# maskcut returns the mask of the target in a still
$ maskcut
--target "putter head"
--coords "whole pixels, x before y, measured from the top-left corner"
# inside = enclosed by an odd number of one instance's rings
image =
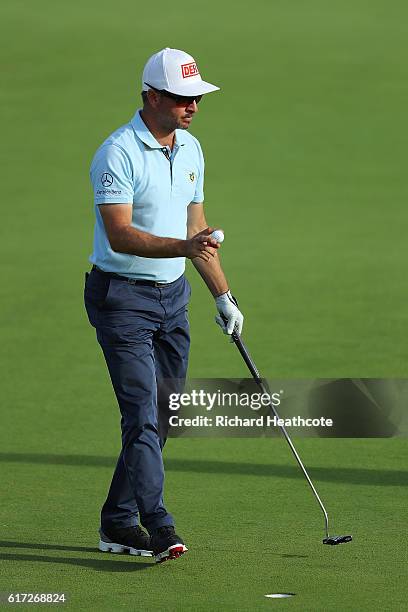
[[[323,544],[332,545],[337,545],[342,543],[346,543],[352,541],[352,535],[345,535],[341,536],[331,536],[323,539]]]

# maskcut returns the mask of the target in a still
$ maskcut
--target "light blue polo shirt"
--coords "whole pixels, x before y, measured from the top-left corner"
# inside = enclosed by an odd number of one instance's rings
[[[156,236],[186,239],[187,227],[187,208],[189,204],[203,202],[204,159],[198,140],[186,131],[177,129],[173,151],[158,143],[143,121],[138,110],[133,119],[110,135],[98,149],[91,164],[90,176],[94,191],[95,213],[96,217],[93,252],[89,259],[101,269],[137,279],[146,279],[165,283],[174,281],[183,274],[185,267],[185,258],[147,258],[116,252],[111,249],[99,208],[100,204],[133,203],[132,226]],[[165,151],[170,157],[170,162],[166,156]]]

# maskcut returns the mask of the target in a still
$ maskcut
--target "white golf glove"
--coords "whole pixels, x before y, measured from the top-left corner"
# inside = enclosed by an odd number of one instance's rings
[[[240,336],[242,331],[244,318],[238,307],[236,299],[231,294],[229,291],[215,298],[216,305],[219,313],[215,318],[216,323],[220,326],[225,334],[231,335],[233,331],[237,332]]]

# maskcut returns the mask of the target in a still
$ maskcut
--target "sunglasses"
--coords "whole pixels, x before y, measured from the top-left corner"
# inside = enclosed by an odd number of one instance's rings
[[[145,83],[148,87],[166,97],[171,99],[176,102],[176,105],[187,106],[195,102],[198,104],[201,100],[203,96],[202,95],[192,96],[185,96],[174,94],[165,90],[159,90],[147,83]]]

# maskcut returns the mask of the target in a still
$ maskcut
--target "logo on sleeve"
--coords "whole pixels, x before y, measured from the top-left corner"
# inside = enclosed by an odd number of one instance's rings
[[[104,187],[109,187],[111,186],[113,182],[113,178],[111,174],[104,172],[101,177],[101,182]]]
[[[186,78],[194,76],[199,75],[199,71],[197,66],[195,62],[192,62],[181,65],[182,77]]]
[[[108,197],[112,197],[121,195],[123,191],[119,190],[110,188],[113,184],[114,180],[113,176],[108,172],[104,172],[100,177],[100,181],[104,189],[97,189],[95,194],[99,197],[105,196]]]
[[[195,174],[196,173],[193,172],[189,173],[189,177],[191,182],[194,182],[195,178]]]

